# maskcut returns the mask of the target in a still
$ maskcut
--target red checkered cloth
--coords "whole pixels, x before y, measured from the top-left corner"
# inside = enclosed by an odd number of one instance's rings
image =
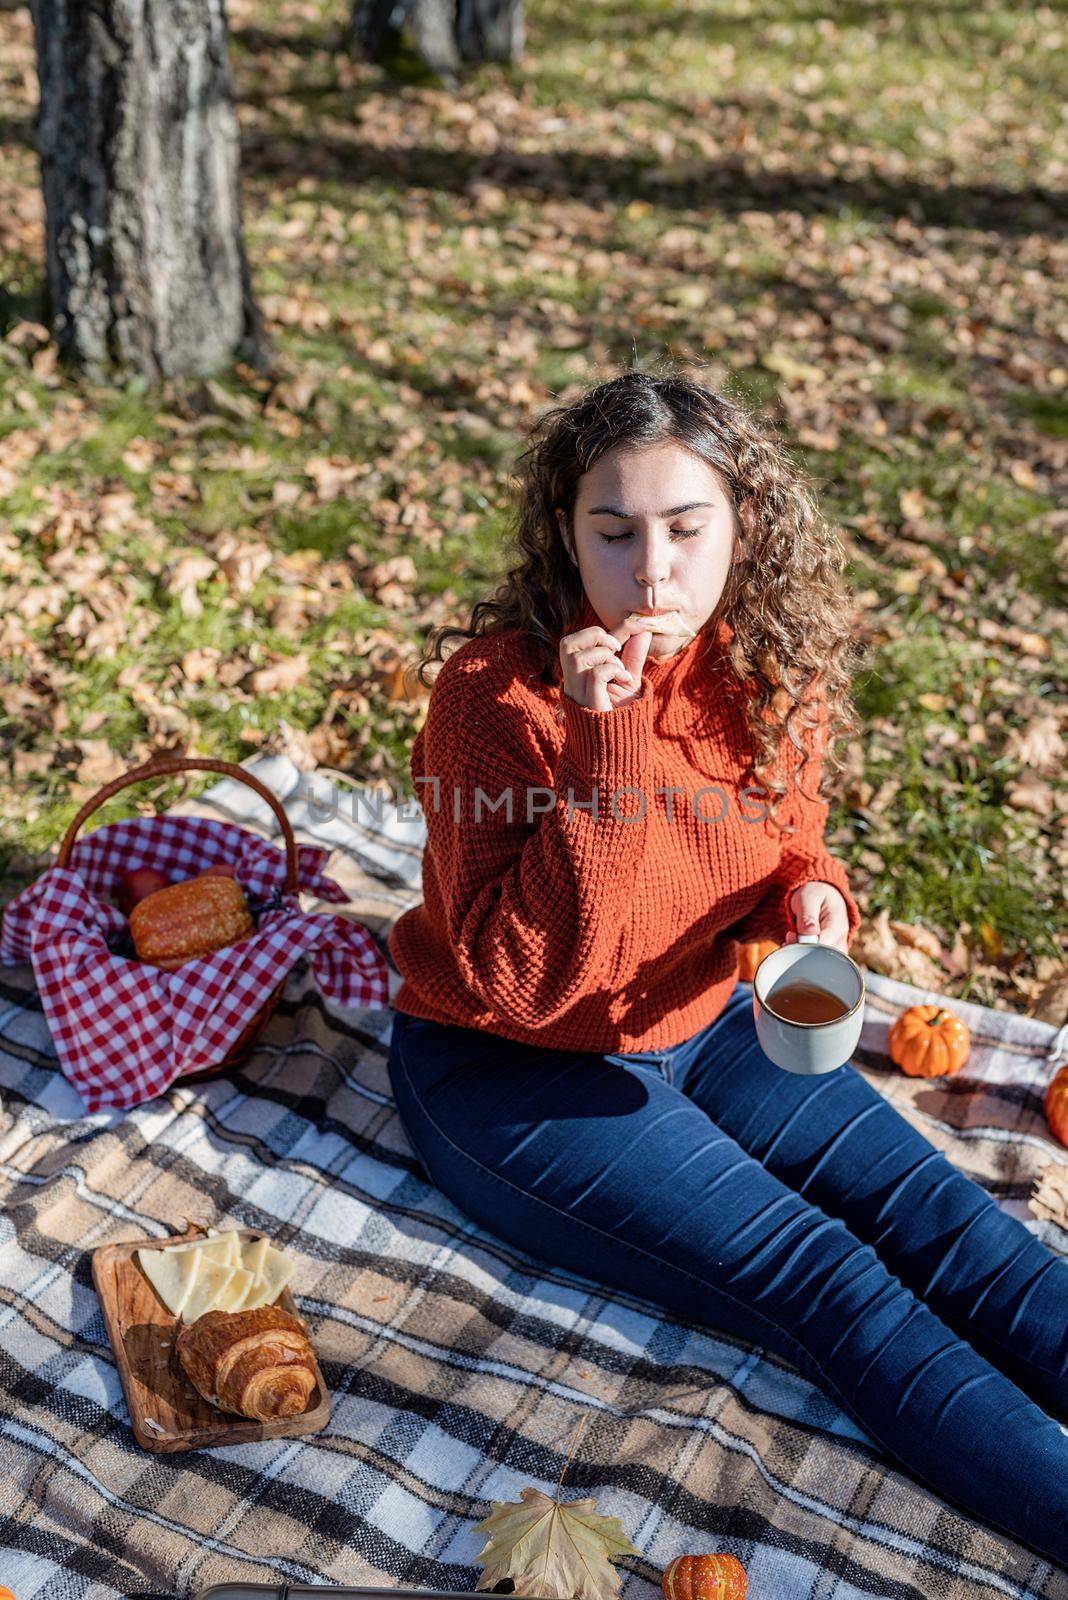
[[[62,1069],[92,1111],[107,1107],[129,1108],[163,1092],[178,1077],[217,1064],[265,1000],[303,954],[310,953],[312,971],[322,994],[341,1007],[385,1008],[388,1004],[388,967],[366,926],[341,915],[301,912],[297,895],[283,893],[286,852],[248,829],[209,818],[160,816],[127,819],[97,827],[73,845],[70,866],[49,868],[5,906],[0,931],[0,964],[32,963],[42,1004]],[[256,931],[240,941],[170,972],[113,953],[105,940],[127,928],[126,918],[106,899],[124,870],[150,864],[177,880],[194,877],[216,863],[233,865],[238,882],[254,902],[274,901],[260,913]],[[330,850],[301,844],[298,848],[298,889],[327,901],[346,901],[345,891],[321,870]]]

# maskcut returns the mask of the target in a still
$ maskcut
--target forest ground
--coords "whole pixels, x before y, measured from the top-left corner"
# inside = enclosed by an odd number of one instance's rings
[[[1063,1022],[1068,1001],[1068,779],[1066,760],[1068,374],[1065,355],[1068,243],[1056,224],[1068,167],[1056,65],[1068,33],[1061,11],[986,3],[958,7],[725,0],[531,0],[523,64],[482,67],[450,94],[401,53],[398,82],[344,53],[338,4],[235,0],[230,10],[248,256],[274,348],[274,367],[153,391],[92,385],[58,365],[42,321],[43,222],[33,135],[36,81],[28,10],[0,10],[0,557],[7,595],[0,620],[0,902],[43,868],[72,815],[105,782],[160,745],[239,761],[261,746],[405,790],[409,744],[427,709],[403,676],[430,624],[465,616],[508,565],[508,472],[533,417],[631,362],[654,364],[664,352],[705,363],[707,380],[768,414],[841,533],[868,660],[855,688],[864,734],[851,747],[827,828],[868,919],[853,952],[874,967],[953,994]],[[158,808],[214,780],[125,792],[93,822]]]

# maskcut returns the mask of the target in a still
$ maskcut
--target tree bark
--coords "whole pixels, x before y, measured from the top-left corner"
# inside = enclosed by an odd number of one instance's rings
[[[429,68],[447,80],[457,82],[461,62],[456,36],[456,0],[415,0],[406,18],[412,33],[414,46]]]
[[[522,0],[458,0],[457,35],[460,52],[466,60],[517,63],[522,53],[525,37]]]
[[[411,4],[411,0],[356,0],[352,13],[347,44],[357,48],[371,60],[377,62],[382,58],[390,33],[398,29]]]
[[[355,0],[350,36],[371,60],[380,61],[385,57],[389,36],[407,25],[415,48],[427,66],[451,84],[458,85],[463,60],[518,62],[524,46],[523,0]]]
[[[40,89],[37,136],[46,211],[46,275],[55,335],[61,348],[99,379],[137,372],[150,379],[206,375],[231,363],[236,355],[261,364],[266,353],[262,322],[253,298],[241,227],[238,129],[231,99],[224,0],[32,0]]]

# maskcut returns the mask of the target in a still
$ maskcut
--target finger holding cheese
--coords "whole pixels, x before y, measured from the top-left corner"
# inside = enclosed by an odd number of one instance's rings
[[[180,1252],[167,1248],[137,1250],[136,1257],[141,1267],[160,1299],[172,1315],[181,1315],[197,1280],[201,1259],[197,1253]]]

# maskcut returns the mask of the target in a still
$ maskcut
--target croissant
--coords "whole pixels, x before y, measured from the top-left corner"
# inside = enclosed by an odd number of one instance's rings
[[[297,1415],[306,1411],[316,1386],[315,1355],[304,1325],[297,1317],[277,1306],[269,1305],[242,1312],[207,1311],[179,1333],[175,1346],[181,1366],[197,1390],[212,1404],[231,1413],[265,1421]]]

